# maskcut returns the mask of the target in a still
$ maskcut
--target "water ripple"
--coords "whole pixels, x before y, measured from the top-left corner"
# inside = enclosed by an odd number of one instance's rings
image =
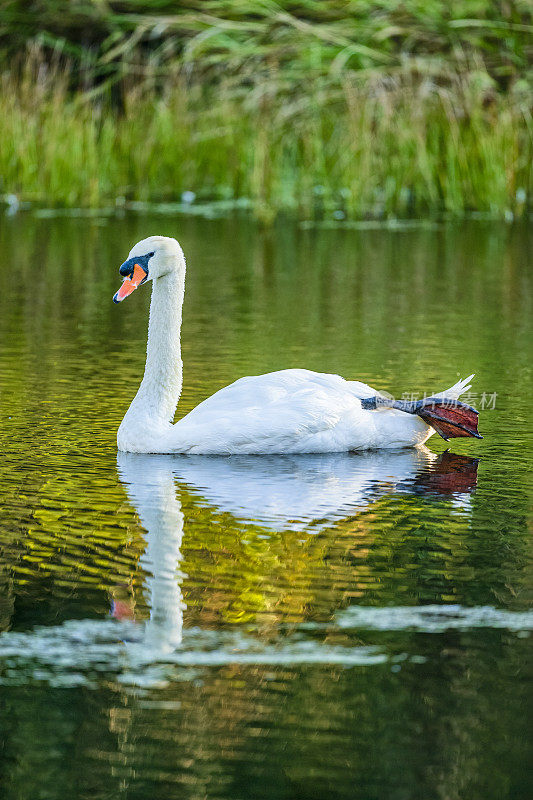
[[[68,686],[94,683],[95,673],[113,673],[123,682],[155,686],[168,674],[156,668],[164,665],[185,668],[219,667],[233,664],[287,666],[307,664],[340,665],[346,667],[379,665],[395,659],[384,647],[346,644],[334,644],[308,637],[311,631],[332,634],[341,631],[414,631],[435,635],[450,630],[492,628],[525,633],[533,629],[533,611],[515,612],[487,606],[468,608],[457,605],[430,605],[421,607],[353,607],[344,611],[331,623],[303,623],[275,642],[263,641],[240,630],[211,630],[192,628],[185,631],[185,641],[175,649],[168,648],[163,639],[159,648],[154,646],[153,636],[147,636],[147,626],[130,621],[102,620],[70,620],[59,626],[39,627],[29,632],[8,632],[0,635],[0,683],[18,684],[41,679],[55,685]]]

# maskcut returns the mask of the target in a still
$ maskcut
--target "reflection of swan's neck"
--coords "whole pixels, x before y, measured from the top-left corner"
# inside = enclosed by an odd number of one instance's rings
[[[180,340],[180,334],[184,293],[184,272],[176,270],[162,277],[154,279],[151,299],[146,362],[144,376],[138,391],[129,408],[119,430],[119,445],[121,437],[138,436],[161,433],[167,428],[172,421],[182,388],[182,366]]]
[[[181,575],[178,570],[181,559],[180,549],[183,535],[184,519],[173,478],[172,464],[165,460],[161,462],[156,455],[148,462],[132,454],[120,453],[118,458],[119,474],[126,486],[130,501],[138,513],[141,524],[146,532],[146,548],[141,558],[141,563],[147,576],[145,582],[146,600],[150,610],[150,616],[147,622],[143,644],[154,650],[168,652],[181,643],[184,607],[181,589]]]
[[[141,559],[141,563],[149,576],[146,581],[147,601],[150,608],[150,618],[146,626],[146,643],[159,649],[171,650],[181,643],[183,622],[183,602],[178,568],[181,558],[181,547],[184,520],[180,503],[177,498],[174,484],[171,473],[167,482],[154,489],[149,509],[139,510],[142,523],[147,531],[147,547]]]

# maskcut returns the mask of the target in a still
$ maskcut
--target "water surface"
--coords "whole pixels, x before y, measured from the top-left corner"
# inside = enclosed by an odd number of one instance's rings
[[[23,214],[0,222],[0,381],[2,424],[0,428],[0,751],[2,795],[9,800],[83,798],[425,798],[528,798],[532,794],[526,665],[531,655],[531,492],[532,288],[529,229],[476,222],[387,230],[321,230],[282,226],[266,233],[244,220],[207,220],[164,217],[39,217]],[[476,370],[470,401],[479,407],[483,440],[429,441],[428,449],[384,453],[232,458],[116,455],[115,431],[139,383],[144,363],[149,291],[142,288],[118,308],[110,301],[119,283],[118,267],[135,241],[153,233],[178,236],[189,262],[182,338],[186,377],[178,417],[221,386],[243,375],[298,365],[365,380],[396,395],[437,391]]]

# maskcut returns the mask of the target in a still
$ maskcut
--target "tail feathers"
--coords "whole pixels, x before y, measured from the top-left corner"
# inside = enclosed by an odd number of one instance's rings
[[[434,395],[430,399],[449,400],[456,400],[464,393],[471,389],[471,385],[469,382],[475,377],[475,372],[466,378],[459,381],[454,385],[448,389]]]

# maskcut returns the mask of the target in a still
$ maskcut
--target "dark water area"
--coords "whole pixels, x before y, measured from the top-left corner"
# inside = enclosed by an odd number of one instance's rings
[[[209,798],[494,800],[531,798],[531,664],[532,594],[531,418],[533,331],[532,229],[481,222],[356,230],[320,230],[281,225],[266,233],[247,221],[132,215],[121,219],[22,215],[0,221],[0,792],[6,800],[85,798]],[[309,456],[228,457],[116,455],[116,430],[136,390],[144,367],[149,289],[142,287],[120,307],[111,302],[120,281],[117,269],[136,240],[155,233],[176,236],[184,248],[188,266],[182,337],[185,385],[177,417],[222,386],[243,375],[300,366],[359,379],[402,398],[441,390],[476,371],[468,401],[480,409],[481,441],[429,439],[428,447],[410,450]]]

